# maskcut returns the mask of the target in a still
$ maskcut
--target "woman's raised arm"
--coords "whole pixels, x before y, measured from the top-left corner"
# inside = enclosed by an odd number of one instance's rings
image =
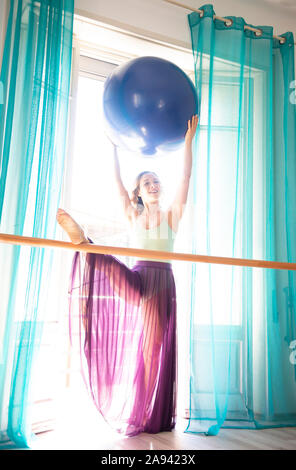
[[[183,214],[186,205],[189,187],[190,180],[192,169],[192,143],[196,132],[198,121],[198,116],[194,115],[191,120],[188,121],[188,128],[185,137],[184,161],[182,174],[180,183],[176,193],[175,199],[170,207],[169,212],[173,220],[173,224],[175,225],[175,229]]]
[[[124,211],[125,214],[129,221],[131,221],[136,212],[136,209],[132,206],[130,198],[128,192],[125,187],[122,181],[120,171],[117,149],[116,145],[112,142],[113,147],[114,169],[115,179],[121,200]]]

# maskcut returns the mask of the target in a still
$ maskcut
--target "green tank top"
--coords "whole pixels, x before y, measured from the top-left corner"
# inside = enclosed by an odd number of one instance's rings
[[[164,216],[162,220],[158,226],[147,229],[142,226],[139,221],[135,221],[131,229],[131,247],[140,249],[151,250],[168,251],[173,252],[174,242],[176,234],[171,228],[168,223]],[[171,262],[171,260],[150,259],[153,261]],[[139,258],[142,259],[149,259],[147,258]]]

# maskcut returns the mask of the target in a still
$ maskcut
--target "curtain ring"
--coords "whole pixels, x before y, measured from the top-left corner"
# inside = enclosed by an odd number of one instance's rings
[[[233,24],[233,20],[229,18],[230,19],[226,19],[224,22],[225,26],[228,27],[232,26]]]
[[[260,29],[259,29],[255,31],[254,32],[254,33],[256,37],[261,37],[263,33],[264,32]]]

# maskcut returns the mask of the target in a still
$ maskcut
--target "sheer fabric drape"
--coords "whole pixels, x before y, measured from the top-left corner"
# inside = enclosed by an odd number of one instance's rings
[[[260,36],[249,30],[244,30],[245,20],[238,17],[228,17],[230,26],[214,17],[213,5],[204,5],[204,16],[194,13],[188,16],[191,35],[195,69],[196,86],[201,102],[199,145],[194,163],[194,252],[220,256],[295,262],[296,258],[296,140],[295,101],[292,96],[294,79],[294,40],[291,32],[283,33],[284,45],[273,38],[273,28],[269,26],[253,26],[263,31]],[[296,275],[294,271],[285,271],[197,265],[192,268],[190,419],[187,431],[217,434],[222,427],[259,428],[273,426],[296,426],[296,371],[291,356],[292,340],[296,339]]]
[[[73,0],[55,0],[47,1],[11,0],[0,78],[3,88],[3,102],[0,106],[0,208],[1,232],[45,238],[54,238],[56,226],[56,212],[58,207],[62,181],[67,128],[72,46]],[[52,263],[52,250],[32,249],[1,245],[0,250],[0,304],[1,308],[0,321],[0,441],[2,446],[28,447],[32,436],[31,427],[32,391],[30,387],[35,360],[43,329],[44,313],[46,309],[49,277]]]

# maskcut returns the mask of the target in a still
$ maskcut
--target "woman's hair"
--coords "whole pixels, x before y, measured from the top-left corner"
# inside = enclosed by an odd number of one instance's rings
[[[141,178],[146,174],[151,174],[151,173],[157,176],[153,171],[143,171],[136,177],[135,182],[134,184],[135,188],[132,192],[131,202],[140,213],[144,210],[144,205],[142,199],[139,195],[140,185]]]

